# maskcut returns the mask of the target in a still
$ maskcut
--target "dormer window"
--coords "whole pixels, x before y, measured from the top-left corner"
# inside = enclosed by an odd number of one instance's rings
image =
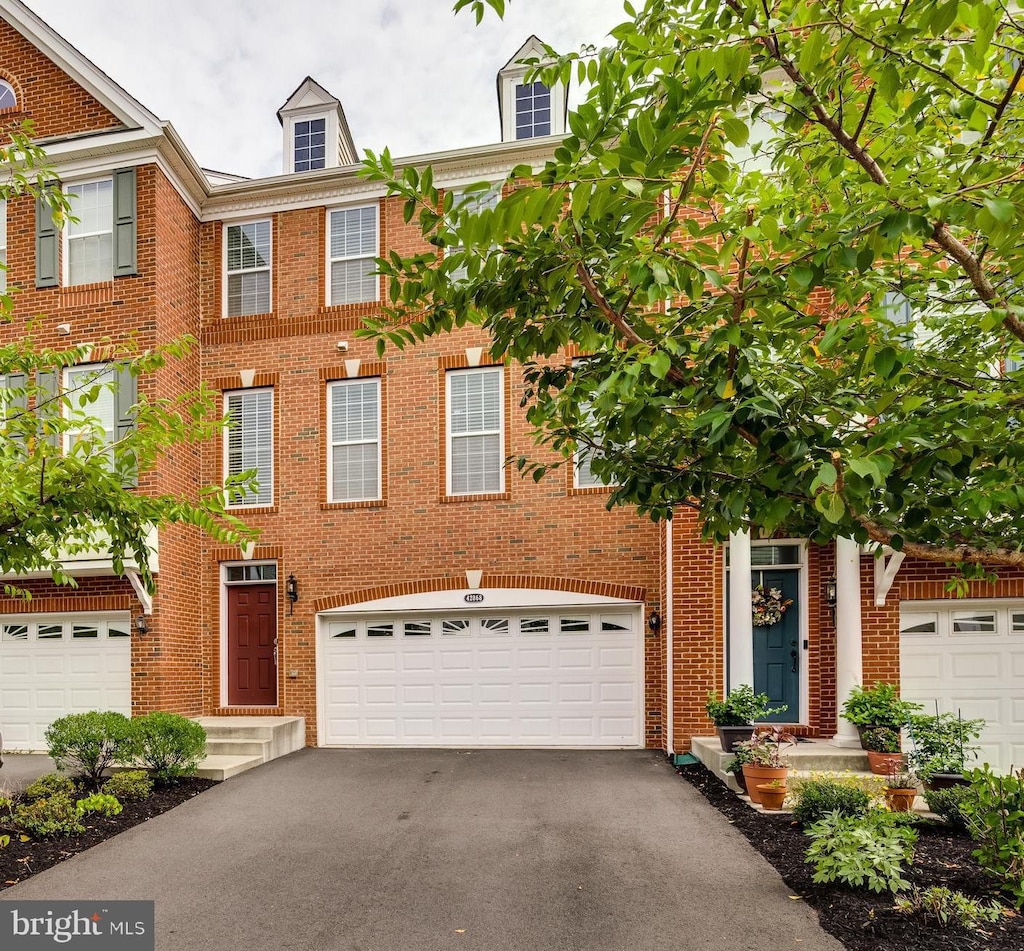
[[[294,122],[294,171],[298,172],[326,168],[326,130],[327,122],[326,117],[318,117]]]
[[[551,135],[551,91],[543,82],[538,82],[518,84],[515,88],[515,106],[516,138],[520,139]]]
[[[564,134],[566,129],[567,107],[566,85],[560,81],[550,85],[532,78],[536,63],[549,62],[547,49],[537,37],[531,36],[499,72],[497,84],[502,141],[525,140],[533,138]]]

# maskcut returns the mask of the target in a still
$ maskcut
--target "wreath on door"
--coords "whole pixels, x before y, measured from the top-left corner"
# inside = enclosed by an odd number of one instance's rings
[[[762,584],[753,588],[751,596],[753,625],[757,627],[767,627],[772,626],[780,621],[789,606],[793,604],[793,599],[784,599],[781,588],[766,588]]]

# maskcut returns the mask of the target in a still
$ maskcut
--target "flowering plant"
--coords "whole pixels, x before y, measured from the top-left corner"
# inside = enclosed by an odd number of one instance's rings
[[[766,627],[774,625],[780,620],[787,609],[793,603],[793,599],[784,599],[781,589],[772,587],[767,589],[762,585],[758,585],[752,591],[751,596],[753,620],[753,625],[759,627]]]

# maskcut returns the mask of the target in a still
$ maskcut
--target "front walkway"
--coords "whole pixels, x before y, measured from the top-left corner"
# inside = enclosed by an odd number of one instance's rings
[[[240,775],[175,809],[3,893],[0,899],[156,899],[157,947],[164,951],[247,951],[251,948],[389,951],[528,951],[677,951],[682,947],[743,951],[768,946],[805,951],[842,951],[773,870],[659,754],[647,752],[305,750]]]

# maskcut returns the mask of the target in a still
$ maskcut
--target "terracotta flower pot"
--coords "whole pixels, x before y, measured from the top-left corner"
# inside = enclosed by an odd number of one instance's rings
[[[787,795],[788,791],[785,786],[776,786],[762,783],[756,787],[759,795],[762,807],[767,811],[780,811]]]
[[[895,772],[901,772],[905,767],[905,758],[903,753],[883,753],[866,750],[871,773],[878,775],[888,775]]]
[[[762,802],[758,785],[771,782],[773,780],[785,781],[788,774],[788,767],[769,767],[744,764],[743,769],[747,788],[751,801],[758,804]]]
[[[914,788],[887,787],[884,794],[887,806],[891,811],[898,812],[909,812],[913,811],[913,805],[918,791]]]

